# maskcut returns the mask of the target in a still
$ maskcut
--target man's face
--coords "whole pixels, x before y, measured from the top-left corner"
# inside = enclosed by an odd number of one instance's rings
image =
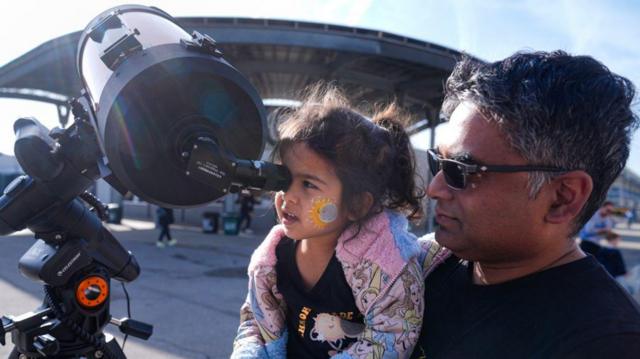
[[[436,240],[463,259],[488,262],[499,261],[516,261],[530,256],[541,250],[536,231],[540,230],[546,209],[542,201],[529,199],[528,190],[528,176],[527,172],[507,173],[487,173],[470,175],[465,189],[456,190],[447,186],[442,172],[438,172],[428,187],[428,195],[437,201],[436,210],[436,220],[439,226],[436,232]],[[474,164],[497,165],[526,165],[526,161],[510,147],[496,125],[488,122],[484,118],[471,104],[463,103],[456,108],[449,122],[449,136],[437,146],[440,156]]]

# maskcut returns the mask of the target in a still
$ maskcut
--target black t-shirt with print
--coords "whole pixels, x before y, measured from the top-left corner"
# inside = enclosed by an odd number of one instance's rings
[[[347,348],[363,330],[363,317],[357,307],[350,287],[347,282],[341,265],[334,254],[316,285],[309,291],[305,290],[302,278],[295,260],[295,254],[297,242],[285,237],[281,241],[276,248],[277,264],[277,285],[287,305],[287,326],[289,334],[287,345],[287,357],[292,358],[327,358]]]
[[[640,309],[631,297],[613,280],[599,263],[591,256],[505,283],[492,285],[475,285],[472,281],[471,264],[452,256],[430,274],[425,283],[425,313],[421,335],[412,359],[430,358],[593,358],[640,358]]]

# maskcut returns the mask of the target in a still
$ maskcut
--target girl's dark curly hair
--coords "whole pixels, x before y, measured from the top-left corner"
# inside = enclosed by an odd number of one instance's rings
[[[402,125],[409,119],[395,104],[388,105],[373,114],[370,119],[355,111],[341,91],[334,86],[318,84],[308,89],[306,98],[300,107],[284,115],[284,119],[278,128],[279,140],[273,155],[281,157],[295,143],[304,143],[315,152],[332,163],[343,186],[342,200],[349,212],[357,218],[360,223],[387,208],[401,211],[410,219],[418,219],[422,216],[421,201],[425,193],[415,185],[415,161],[409,138]],[[373,201],[370,206],[365,205],[366,192],[370,194]]]

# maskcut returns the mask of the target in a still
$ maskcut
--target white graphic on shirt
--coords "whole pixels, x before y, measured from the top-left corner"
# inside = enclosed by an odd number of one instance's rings
[[[338,316],[325,313],[319,313],[314,319],[315,323],[310,333],[310,338],[315,341],[326,342],[335,350],[341,350],[343,340],[350,338],[356,338],[364,331],[364,325],[345,320]]]

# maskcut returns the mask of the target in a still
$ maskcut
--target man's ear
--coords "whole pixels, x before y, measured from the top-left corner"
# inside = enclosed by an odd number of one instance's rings
[[[369,211],[373,205],[373,195],[368,192],[361,192],[356,199],[357,205],[356,210],[349,213],[347,218],[351,221],[356,221],[365,216]]]
[[[585,172],[580,170],[568,172],[552,179],[551,188],[551,205],[545,217],[545,222],[556,224],[567,223],[571,222],[578,216],[588,199],[593,189],[593,184],[591,176]]]

